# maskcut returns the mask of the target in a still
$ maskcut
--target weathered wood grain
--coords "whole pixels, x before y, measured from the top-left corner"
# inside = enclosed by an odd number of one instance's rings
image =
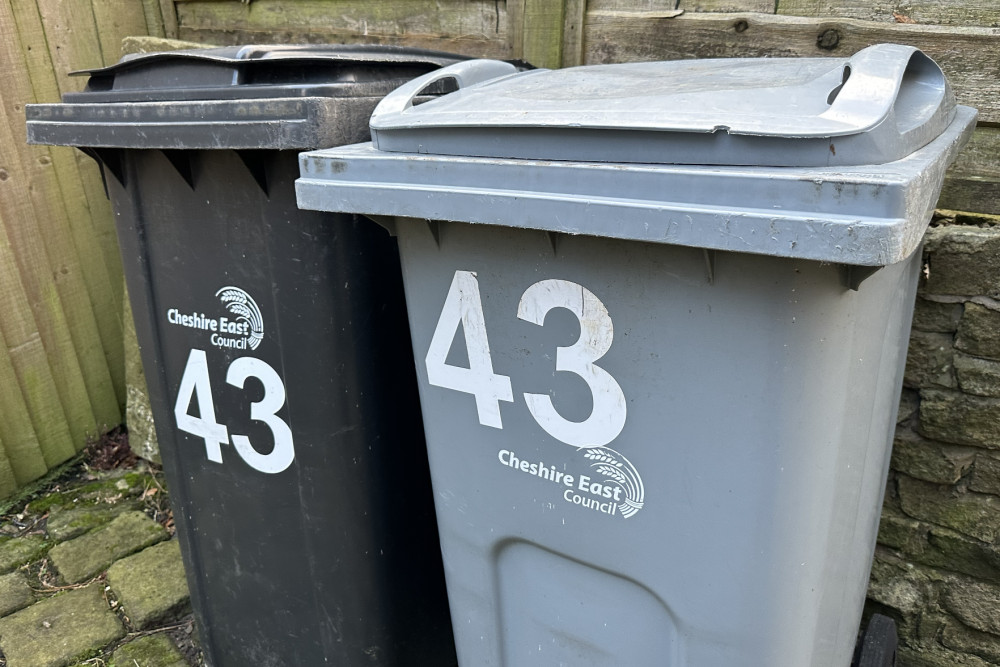
[[[722,57],[767,57],[848,56],[869,45],[888,42],[918,46],[939,63],[948,76],[960,102],[980,109],[980,122],[1000,122],[1000,29],[891,24],[841,19],[829,20],[750,13],[740,14],[702,14],[686,13],[673,19],[649,19],[631,12],[588,12],[585,30],[585,61],[592,63]],[[822,42],[833,47],[824,50],[817,43]]]
[[[104,64],[110,64],[118,61],[122,57],[121,42],[125,36],[147,33],[147,0],[135,1],[124,3],[101,0],[90,0],[95,24],[95,33]],[[82,0],[76,1],[85,4]]]
[[[164,21],[162,13],[163,8],[159,0],[142,0],[143,11],[146,28],[145,31],[134,33],[131,36],[138,34],[146,36],[157,37],[166,37],[165,32]]]
[[[519,41],[512,43],[514,57],[523,59],[538,67],[556,68],[562,66],[563,32],[565,18],[565,5],[563,0],[521,0],[519,11],[514,12],[521,24],[514,34],[519,35]]]
[[[91,4],[87,1],[62,2],[61,0],[31,0],[30,4],[34,5],[44,27],[44,33],[49,42],[48,49],[53,71],[55,72],[61,92],[81,90],[86,82],[84,78],[67,76],[72,71],[102,65],[104,61],[101,51],[97,26]],[[29,3],[25,0],[13,0],[16,6],[22,6],[26,11],[30,11]]]
[[[682,9],[688,12],[752,12],[775,13],[778,5],[777,0],[679,0],[678,9]]]
[[[121,413],[118,391],[109,368],[109,357],[123,364],[120,333],[111,286],[107,283],[95,303],[90,290],[99,291],[99,285],[89,288],[79,255],[75,239],[81,238],[82,246],[94,251],[93,241],[80,237],[91,232],[90,228],[74,230],[65,199],[52,194],[62,192],[48,150],[30,147],[26,144],[23,101],[33,99],[33,91],[25,74],[29,70],[21,55],[25,51],[17,36],[12,35],[0,45],[0,60],[20,71],[6,78],[7,84],[0,92],[0,100],[4,101],[0,118],[0,143],[6,146],[5,151],[19,162],[18,179],[11,187],[27,195],[25,203],[31,209],[12,213],[23,216],[25,223],[7,234],[20,251],[35,253],[41,263],[29,268],[45,275],[35,285],[40,294],[53,287],[56,299],[32,304],[37,316],[42,302],[51,312],[45,321],[57,327],[51,334],[59,337],[63,319],[72,347],[66,348],[46,346],[50,355],[66,356],[62,363],[70,374],[68,382],[75,376],[72,366],[77,368],[87,394],[80,399],[68,399],[72,384],[60,395],[66,400],[81,401],[79,406],[64,406],[78,445],[82,447],[97,425],[112,427],[120,423]],[[98,268],[91,271],[95,280],[107,279],[99,269],[103,259],[99,252],[95,257]],[[74,421],[84,410],[83,400],[91,414],[86,421]],[[99,316],[104,318],[104,338],[98,320]]]
[[[27,322],[0,322],[0,388],[0,437],[8,444],[5,449],[9,454],[17,483],[21,485],[38,479],[48,470],[24,394],[21,390],[21,384],[10,358],[5,331],[13,331],[14,335],[24,335],[23,331],[18,332]],[[12,280],[12,283],[0,282],[0,307],[23,304],[27,309],[27,301],[17,282],[17,273],[9,247],[2,247],[0,251],[0,279]],[[49,397],[58,413],[63,428],[64,437],[70,437],[59,399],[49,374],[46,385],[49,389]],[[48,362],[43,355],[41,360],[43,373],[47,368]],[[39,335],[35,332],[31,340],[37,341]]]
[[[625,11],[634,12],[645,11],[663,13],[669,13],[676,10],[681,10],[685,12],[758,12],[775,13],[776,0],[587,0],[587,11]]]
[[[943,208],[1000,215],[1000,128],[992,127],[979,127],[948,173],[939,204]]]
[[[378,2],[363,0],[297,0],[293,3],[282,0],[256,0],[249,4],[234,1],[224,2],[191,0],[176,3],[179,39],[205,43],[228,44],[276,41],[323,42],[356,42],[398,44],[441,49],[479,57],[510,57],[511,49],[507,39],[507,4],[499,0],[440,0],[432,4],[419,0],[385,0]]]
[[[562,50],[561,67],[580,66],[583,62],[583,36],[587,4],[587,0],[566,0],[564,21],[562,37]]]
[[[781,14],[800,16],[845,18],[896,23],[912,21],[919,24],[960,25],[969,26],[1000,27],[1000,4],[995,0],[908,0],[904,3],[897,0],[781,0],[776,11]]]
[[[588,12],[597,11],[660,11],[665,12],[672,11],[677,9],[677,0],[587,0],[587,4],[586,8]]]
[[[0,146],[3,146],[5,177],[0,184],[0,213],[8,242],[13,250],[17,268],[40,337],[45,349],[57,392],[73,439],[81,441],[96,431],[96,422],[83,372],[63,306],[57,278],[64,276],[70,280],[62,281],[67,290],[67,298],[79,298],[79,272],[61,274],[63,265],[52,262],[43,240],[45,234],[61,235],[64,231],[59,228],[44,229],[40,226],[51,222],[39,218],[34,207],[38,200],[32,200],[30,168],[23,137],[17,130],[23,133],[23,99],[30,99],[31,91],[23,74],[24,68],[17,35],[11,34],[0,40],[0,79],[6,83],[0,90]],[[0,3],[0,8],[8,8],[5,3]],[[11,128],[14,121],[20,127]],[[1,20],[1,25],[11,25]]]
[[[121,265],[110,206],[105,195],[96,164],[73,149],[63,148],[30,147],[32,154],[38,165],[53,173],[58,186],[42,186],[46,197],[62,200],[69,219],[71,237],[79,256],[85,259],[79,263],[97,322],[104,351],[119,405],[125,404],[124,356],[121,350]],[[30,77],[31,93],[24,101],[59,101],[61,92],[59,82],[64,76],[57,76],[49,51],[48,39],[34,0],[0,0],[0,15],[12,7],[17,26],[24,72]]]
[[[8,156],[19,161],[21,168],[10,170],[11,188],[27,193],[21,204],[31,209],[21,211],[23,223],[9,235],[19,249],[48,262],[28,269],[47,273],[38,284],[41,290],[54,289],[56,301],[45,300],[44,307],[50,311],[48,321],[61,330],[63,318],[72,347],[48,349],[49,355],[64,355],[67,372],[73,373],[78,366],[87,395],[80,399],[80,410],[90,410],[86,432],[72,432],[80,437],[76,444],[82,447],[93,430],[90,423],[112,427],[121,422],[121,411],[96,316],[102,310],[112,323],[110,308],[113,304],[110,294],[104,294],[101,308],[95,312],[81,266],[85,261],[78,256],[65,203],[61,198],[52,196],[59,188],[49,155],[37,152],[26,144],[22,104],[9,104],[10,96],[18,97],[16,83],[13,90],[0,91],[3,112],[0,117],[0,144],[5,145]],[[0,44],[0,57],[10,56],[3,52],[5,47]],[[12,205],[18,205],[19,198],[15,194]],[[36,317],[41,305],[34,305]],[[67,406],[67,416],[75,413]],[[112,341],[106,342],[111,350]]]
[[[179,39],[177,13],[174,0],[159,0],[164,28],[164,37],[171,39]]]
[[[11,370],[6,377],[0,363],[0,379],[6,380],[0,399],[3,415],[0,431],[6,441],[25,448],[25,461],[17,461],[26,481],[35,478],[58,461],[60,449],[72,443],[69,425],[56,382],[57,375],[49,365],[49,360],[34,318],[27,290],[22,283],[22,275],[12,247],[7,238],[4,214],[0,209],[0,311],[5,314],[0,320],[0,331],[4,345],[3,356],[9,359]],[[36,448],[43,467],[40,474],[34,467],[34,458],[28,455]],[[11,373],[16,380],[9,384]],[[4,199],[0,186],[0,202]]]
[[[38,222],[28,196],[28,179],[15,151],[7,154],[3,167],[7,176],[0,186],[0,218],[13,251],[17,269],[46,354],[58,397],[62,405],[72,438],[82,440],[97,430],[87,387],[62,305],[51,262],[38,232]],[[0,115],[0,146],[13,147],[14,143],[5,118]],[[0,96],[0,102],[7,104],[7,100]]]
[[[44,475],[48,469],[29,412],[24,396],[20,390],[20,384],[9,354],[5,338],[0,330],[0,382],[4,388],[0,393],[0,438],[4,443],[4,450],[11,464],[17,486],[26,484]]]
[[[20,31],[29,31],[40,36],[43,41],[26,53],[33,85],[36,80],[47,86],[50,77],[55,76],[55,90],[45,90],[53,97],[43,96],[36,87],[36,102],[58,101],[60,94],[82,89],[87,77],[70,77],[69,72],[110,64],[117,60],[121,37],[118,29],[115,37],[108,37],[108,59],[101,48],[101,26],[90,2],[79,0],[68,2],[61,0],[10,0],[14,5]],[[54,155],[72,156],[73,168],[81,172],[80,182],[91,214],[73,221],[89,226],[103,255],[117,312],[120,312],[120,262],[110,206],[95,164],[77,151],[53,151]],[[114,3],[92,0],[116,9],[129,18],[124,23],[136,23],[144,12],[140,2]],[[123,365],[115,367],[115,377],[123,376]],[[123,381],[116,389],[125,390]],[[67,192],[63,198],[72,201]],[[97,255],[87,255],[95,260]]]
[[[19,29],[40,35],[42,42],[26,54],[30,75],[34,86],[36,79],[45,85],[54,73],[56,87],[51,98],[43,95],[36,87],[36,102],[56,102],[61,94],[82,89],[86,82],[86,77],[71,77],[69,72],[110,64],[116,57],[106,61],[100,47],[99,26],[93,11],[82,1],[66,3],[61,0],[12,0],[18,16]],[[105,195],[103,185],[94,164],[77,151],[60,151],[65,155],[73,156],[75,167],[82,175],[80,182],[86,197],[91,216],[80,219],[90,225],[104,257],[119,312],[121,298],[117,287],[120,264],[110,205]],[[132,2],[120,7],[123,12],[142,13],[141,4]],[[116,40],[112,48],[119,48]]]
[[[0,498],[8,496],[16,490],[19,485],[16,479],[4,446],[2,439],[0,439]]]

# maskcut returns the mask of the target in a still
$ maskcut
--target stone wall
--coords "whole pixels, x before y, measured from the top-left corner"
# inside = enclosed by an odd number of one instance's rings
[[[940,217],[928,232],[925,248],[925,266],[915,313],[890,474],[869,591],[868,611],[879,611],[895,618],[900,632],[900,661],[905,667],[1000,666],[1000,218],[953,213]]]

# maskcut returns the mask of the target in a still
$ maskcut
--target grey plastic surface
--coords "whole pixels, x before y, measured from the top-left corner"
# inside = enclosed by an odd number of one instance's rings
[[[546,231],[808,259],[864,266],[881,266],[903,261],[917,249],[938,196],[945,171],[972,132],[976,113],[967,107],[958,107],[953,123],[935,140],[907,157],[885,165],[836,168],[724,167],[571,162],[401,154],[376,150],[368,143],[302,154],[302,176],[296,184],[300,207],[536,229]]]
[[[64,94],[63,103],[26,105],[28,143],[88,147],[184,149],[308,149],[354,142],[359,137],[345,130],[363,124],[383,95],[421,73],[462,60],[461,56],[417,49],[353,45],[279,46],[259,45],[146,54],[128,57],[110,67],[80,72],[90,77],[83,92]],[[440,86],[426,94],[443,91]]]
[[[781,155],[780,144],[802,159],[819,139],[700,132],[677,126],[669,108],[655,130],[589,126],[588,114],[561,117],[555,129],[490,106],[492,92],[551,74],[516,74],[498,64],[457,65],[459,93],[416,107],[407,100],[438,74],[392,94],[373,121],[374,145],[364,144],[302,154],[297,191],[300,208],[368,214],[398,236],[459,664],[486,667],[661,665],[672,667],[846,667],[851,661],[875,542],[921,256],[920,243],[949,164],[972,132],[976,111],[962,106],[949,110],[947,86],[929,84],[933,94],[898,92],[883,119],[854,117],[858,148],[868,136],[879,149],[850,151],[885,163],[848,166],[712,166],[636,163],[697,135],[753,141],[749,160]],[[492,122],[403,128],[404,119],[429,118],[476,90]],[[596,71],[592,89],[579,79],[565,91],[566,105],[599,108],[617,66]],[[908,115],[911,102],[940,94],[944,103],[928,114]],[[548,99],[542,92],[526,96],[525,108],[539,109]],[[901,117],[917,118],[913,135],[899,132]],[[819,63],[801,61],[810,81]],[[632,154],[654,138],[657,150]],[[910,51],[921,73],[928,61]],[[653,103],[643,112],[657,122]]]
[[[847,59],[727,59],[605,65],[518,73],[498,61],[466,61],[426,75],[395,90],[376,108],[371,120],[373,143],[383,151],[498,157],[620,162],[793,166],[833,166],[887,163],[906,156],[940,134],[954,117],[954,98],[940,67],[914,47],[885,44],[867,48]],[[453,77],[460,91],[415,107],[410,102],[428,84]]]
[[[483,667],[620,666],[707,667],[848,667],[860,620],[887,468],[920,255],[874,273],[856,293],[844,289],[838,267],[817,262],[717,252],[710,272],[700,249],[567,235],[492,226],[398,219],[397,228],[459,664]],[[528,409],[527,394],[546,394],[565,420],[591,419],[595,400],[584,378],[557,365],[559,357],[595,330],[564,308],[551,309],[540,326],[521,317],[525,295],[537,282],[566,280],[595,294],[613,323],[613,342],[595,365],[618,381],[627,410],[621,435],[596,453],[611,456],[642,481],[642,507],[626,519],[621,504],[579,488],[583,477],[606,488],[617,488],[586,451],[559,441],[540,427]],[[486,337],[494,374],[510,377],[512,401],[500,401],[501,429],[480,424],[475,396],[429,382],[431,340],[442,319],[450,283],[458,271],[475,273],[483,311],[482,328],[471,320],[456,332],[447,363],[467,369],[471,337]],[[573,475],[571,485],[539,473]]]

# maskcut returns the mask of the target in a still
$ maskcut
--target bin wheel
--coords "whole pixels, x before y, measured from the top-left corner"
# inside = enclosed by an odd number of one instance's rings
[[[895,667],[896,663],[897,637],[896,625],[892,618],[879,614],[873,614],[861,639],[858,649],[855,667]]]

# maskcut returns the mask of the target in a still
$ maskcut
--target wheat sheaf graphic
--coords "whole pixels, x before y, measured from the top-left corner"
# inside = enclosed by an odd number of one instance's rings
[[[260,309],[252,297],[242,289],[234,286],[227,286],[218,290],[216,294],[229,312],[237,316],[237,320],[242,320],[248,323],[250,332],[248,339],[248,345],[251,350],[256,350],[263,338],[263,323]]]
[[[592,461],[591,467],[615,484],[623,489],[625,496],[618,505],[619,512],[626,519],[632,517],[644,506],[644,487],[641,477],[636,469],[628,459],[618,452],[607,447],[588,448],[584,454],[585,458]]]

